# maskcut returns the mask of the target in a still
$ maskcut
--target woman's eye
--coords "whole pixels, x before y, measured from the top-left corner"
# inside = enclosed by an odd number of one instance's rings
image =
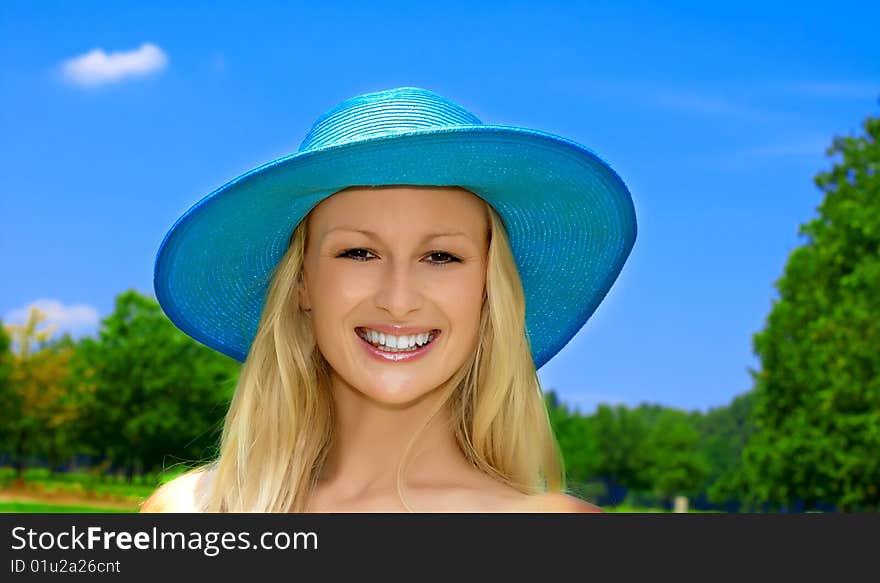
[[[448,253],[439,251],[435,251],[428,254],[427,257],[434,259],[428,262],[437,265],[444,265],[455,262],[461,262],[461,260],[454,256]],[[354,248],[343,251],[338,257],[344,257],[353,259],[357,261],[366,261],[371,258],[365,256],[366,254],[373,255],[370,251],[362,248]]]
[[[339,257],[350,257],[356,260],[361,261],[365,261],[368,259],[359,254],[355,256],[355,253],[362,253],[369,254],[370,252],[365,249],[357,248],[344,251]]]
[[[445,252],[441,252],[437,251],[438,252],[433,252],[428,255],[430,257],[435,257],[439,256],[449,258],[442,261],[435,262],[436,264],[441,265],[456,262],[461,262],[461,260],[455,257],[450,254]]]

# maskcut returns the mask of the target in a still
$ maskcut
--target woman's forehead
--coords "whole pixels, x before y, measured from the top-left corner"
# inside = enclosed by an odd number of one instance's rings
[[[310,214],[310,230],[321,238],[329,232],[342,230],[359,231],[369,234],[404,230],[422,235],[459,234],[473,237],[485,230],[488,221],[485,202],[473,193],[458,187],[410,186],[388,187],[352,187],[339,192],[322,201]]]

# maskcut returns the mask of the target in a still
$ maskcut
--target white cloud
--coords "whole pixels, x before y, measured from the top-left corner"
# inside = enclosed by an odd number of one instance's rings
[[[135,50],[105,53],[103,49],[94,49],[87,53],[70,59],[61,64],[61,70],[64,77],[69,81],[79,86],[92,87],[120,81],[128,78],[139,77],[164,70],[168,62],[168,57],[159,47],[147,41]]]
[[[96,333],[100,318],[97,310],[92,306],[85,304],[64,305],[57,300],[42,298],[22,307],[8,311],[3,317],[3,322],[7,324],[16,324],[21,325],[26,322],[32,306],[36,307],[46,314],[47,318],[38,326],[38,330],[43,330],[52,325],[56,326],[54,337],[59,336],[66,332],[70,333],[74,338]]]

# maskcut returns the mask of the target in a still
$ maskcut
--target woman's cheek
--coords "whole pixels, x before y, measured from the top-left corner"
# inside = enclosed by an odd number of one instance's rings
[[[324,290],[320,295],[328,299],[332,297],[335,301],[347,302],[356,300],[364,296],[371,287],[371,274],[340,266],[332,269],[328,269],[317,289]]]

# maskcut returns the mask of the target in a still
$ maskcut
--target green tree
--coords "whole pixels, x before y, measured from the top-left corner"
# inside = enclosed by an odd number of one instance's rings
[[[808,509],[830,502],[845,511],[859,509],[880,510],[880,308],[880,118],[869,117],[864,121],[864,136],[835,138],[828,156],[841,155],[830,171],[818,174],[814,182],[825,193],[816,218],[799,229],[808,241],[791,253],[782,277],[776,283],[779,294],[767,319],[765,329],[754,336],[754,348],[761,360],[761,370],[754,373],[756,394],[755,415],[756,432],[744,451],[744,472],[750,503],[789,507],[799,501]]]
[[[649,452],[645,448],[653,419],[658,415],[660,408],[655,406],[641,406],[632,410],[622,405],[612,406],[600,405],[592,417],[599,449],[599,463],[596,471],[601,476],[609,480],[612,486],[620,486],[635,490],[650,490],[653,481],[646,470],[650,464]]]
[[[595,496],[598,492],[593,491],[587,484],[596,476],[599,465],[599,448],[594,428],[587,417],[571,412],[564,404],[559,402],[554,392],[549,390],[547,397],[549,412],[552,426],[563,456],[568,486],[573,492],[589,497]]]
[[[12,373],[13,361],[13,354],[11,350],[11,339],[6,330],[2,320],[0,320],[0,453],[8,451],[12,443],[10,427],[8,423],[4,422],[16,409],[17,405],[12,390],[10,378]]]
[[[6,381],[0,384],[3,393],[0,397],[0,424],[7,448],[20,479],[30,458],[41,457],[57,461],[61,443],[56,436],[76,418],[78,412],[68,397],[65,381],[69,373],[69,364],[74,350],[68,341],[51,342],[54,326],[38,329],[47,316],[36,307],[32,307],[26,322],[22,325],[6,324],[4,328],[11,338],[15,349],[11,357],[11,364]]]
[[[113,313],[103,320],[99,339],[86,338],[81,343],[75,359],[76,381],[85,385],[90,396],[84,406],[89,416],[82,426],[81,439],[96,453],[125,468],[128,476],[140,470],[156,470],[180,461],[203,460],[212,454],[239,369],[239,363],[195,341],[176,328],[164,314],[156,300],[131,290],[117,296]]]
[[[695,496],[710,470],[709,464],[699,446],[700,436],[696,426],[698,422],[699,414],[689,414],[682,411],[667,408],[662,411],[653,423],[644,445],[649,461],[645,471],[650,481],[652,492],[662,500],[670,502],[675,495]]]
[[[713,409],[700,419],[701,449],[709,464],[709,470],[702,489],[707,491],[707,499],[717,504],[725,504],[742,500],[746,494],[746,486],[741,483],[740,478],[742,474],[742,454],[749,437],[755,431],[752,416],[755,399],[755,391],[750,391],[736,397],[730,405]]]

